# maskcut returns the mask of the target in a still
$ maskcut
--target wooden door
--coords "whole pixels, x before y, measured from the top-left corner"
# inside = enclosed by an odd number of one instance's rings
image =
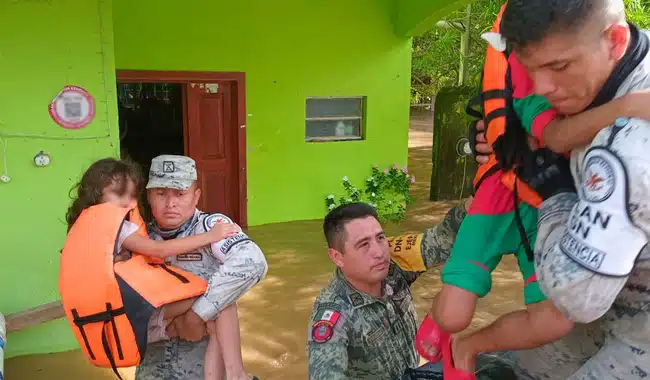
[[[238,170],[238,132],[236,122],[237,99],[234,95],[233,82],[224,81],[216,83],[189,83],[185,85],[186,95],[187,117],[185,129],[187,148],[187,154],[196,161],[198,172],[198,178],[202,194],[198,207],[204,212],[219,212],[228,216],[237,223],[241,223],[238,190],[239,185]]]

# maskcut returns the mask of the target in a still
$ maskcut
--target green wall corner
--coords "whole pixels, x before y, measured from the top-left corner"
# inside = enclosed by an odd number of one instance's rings
[[[0,109],[0,172],[5,166],[12,182],[0,184],[0,208],[2,212],[2,264],[0,268],[0,310],[5,315],[59,299],[58,287],[59,257],[66,233],[65,214],[69,201],[68,192],[88,165],[100,157],[117,155],[117,122],[112,32],[111,0],[68,0],[64,2],[0,2]],[[7,336],[6,358],[25,354],[73,349],[78,346],[64,320],[60,320]],[[90,125],[80,130],[64,130],[49,117],[48,105],[65,85],[76,85],[84,88],[94,96],[96,104],[96,117]],[[34,165],[33,158],[41,150],[51,155],[51,166],[39,168]]]

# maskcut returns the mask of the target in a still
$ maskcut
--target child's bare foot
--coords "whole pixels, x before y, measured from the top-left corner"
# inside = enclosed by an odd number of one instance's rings
[[[476,356],[470,348],[471,347],[467,347],[466,342],[462,337],[453,337],[452,340],[451,349],[454,365],[457,369],[473,373],[475,371],[476,361]]]

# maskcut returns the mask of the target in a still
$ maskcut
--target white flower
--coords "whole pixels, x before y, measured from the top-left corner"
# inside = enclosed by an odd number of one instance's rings
[[[343,177],[343,182],[348,182],[348,177],[346,176]]]
[[[390,205],[392,205],[392,200],[389,200],[388,203]]]
[[[329,194],[327,197],[327,199],[334,199],[334,195],[333,194]]]
[[[375,180],[374,179],[372,176],[368,178],[367,181],[367,182],[371,182]]]
[[[373,191],[371,194],[371,197],[375,197],[376,195]]]
[[[335,208],[335,204],[331,204],[329,207],[329,210],[333,210]]]

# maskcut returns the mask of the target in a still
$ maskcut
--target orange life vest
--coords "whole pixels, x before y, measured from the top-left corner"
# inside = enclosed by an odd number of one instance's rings
[[[84,354],[92,364],[102,367],[111,367],[119,378],[118,368],[138,365],[144,356],[147,343],[147,326],[154,309],[169,303],[201,295],[207,289],[207,282],[196,276],[177,268],[168,267],[163,260],[133,253],[131,259],[113,264],[117,240],[123,221],[127,220],[140,226],[138,234],[147,236],[146,228],[137,208],[130,209],[108,204],[99,204],[83,211],[68,233],[61,256],[59,282],[61,300],[68,320]]]
[[[485,134],[488,144],[493,146],[497,139],[505,133],[508,118],[509,106],[508,102],[512,101],[510,84],[508,78],[508,60],[506,52],[498,51],[488,44],[482,76],[482,92],[477,98],[479,103],[482,103],[483,112],[478,114],[478,118],[483,118],[485,123]],[[541,204],[542,198],[523,181],[516,181],[516,177],[512,169],[502,171],[502,181],[505,186],[516,193],[519,200],[527,203],[537,208]],[[482,180],[500,169],[499,163],[495,153],[490,153],[488,162],[479,166],[474,179],[474,188],[477,189]],[[500,33],[500,24],[506,4],[503,4],[491,30],[496,33]],[[477,111],[471,110],[471,103],[468,107],[468,113],[477,116]]]

